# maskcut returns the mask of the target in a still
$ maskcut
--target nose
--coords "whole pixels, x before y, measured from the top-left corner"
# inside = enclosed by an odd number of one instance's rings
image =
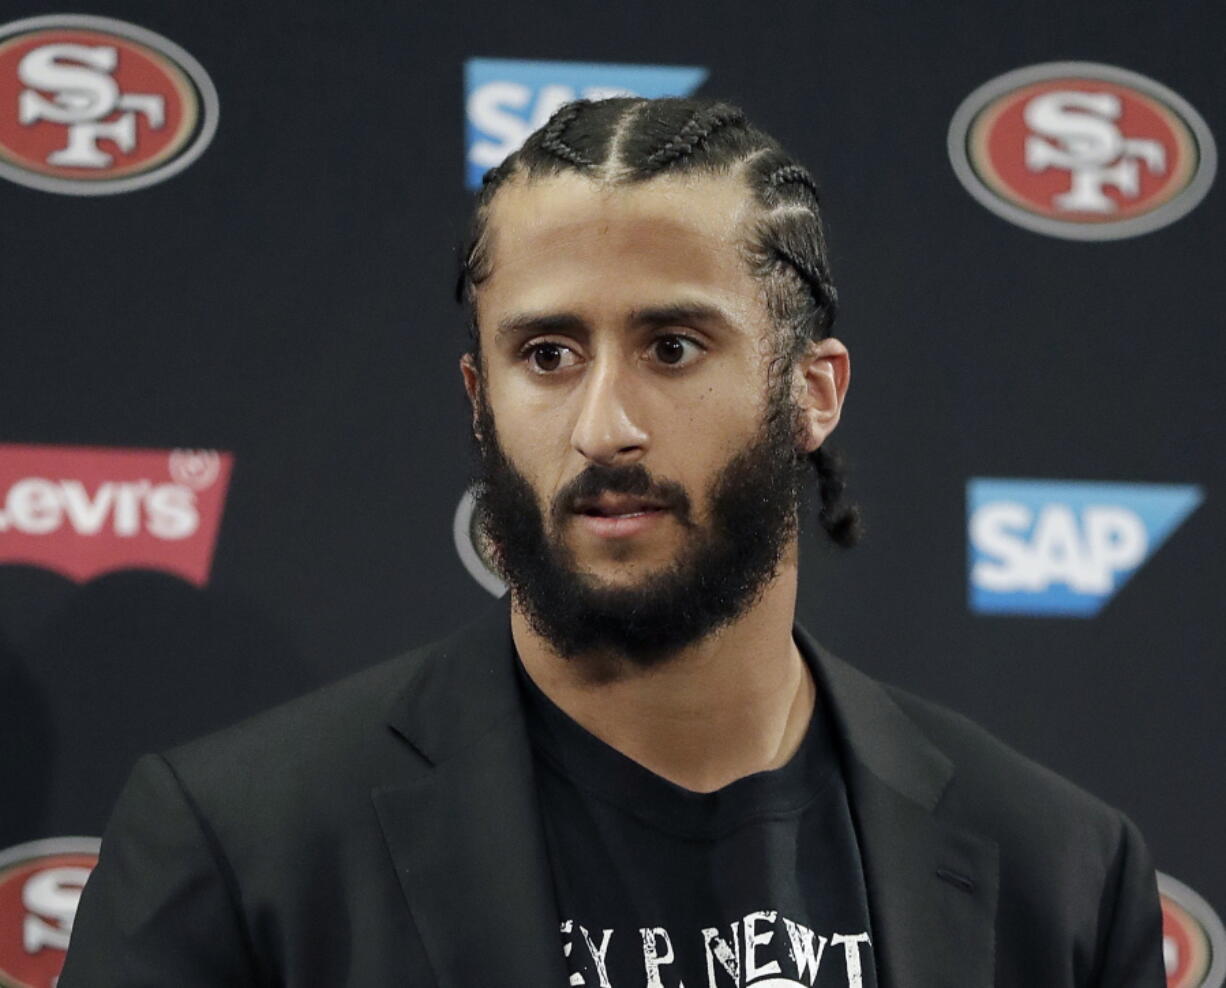
[[[593,363],[582,384],[581,406],[572,433],[572,446],[587,459],[605,465],[625,465],[638,462],[646,451],[649,435],[634,419],[626,391],[631,387],[627,375],[618,366],[616,360],[598,358]]]

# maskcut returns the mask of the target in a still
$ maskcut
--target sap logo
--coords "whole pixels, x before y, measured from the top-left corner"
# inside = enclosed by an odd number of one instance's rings
[[[967,487],[969,554],[969,605],[979,613],[1047,614],[1093,617],[1203,500],[1202,490],[1195,486],[990,479],[972,478]]]
[[[577,98],[597,99],[633,95],[649,98],[690,95],[705,81],[707,69],[695,67],[533,61],[475,58],[465,62],[466,126],[466,182],[469,189],[481,188],[483,174],[515,150],[563,104]]]

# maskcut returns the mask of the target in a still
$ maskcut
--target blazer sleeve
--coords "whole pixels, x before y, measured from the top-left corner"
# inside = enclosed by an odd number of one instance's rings
[[[1092,981],[1095,988],[1166,988],[1166,979],[1163,954],[1162,916],[1153,862],[1139,830],[1127,816],[1121,814],[1122,830],[1114,871],[1114,894],[1108,879],[1108,892],[1104,896],[1104,932],[1097,978]]]
[[[99,861],[82,891],[59,988],[221,988],[256,986],[254,955],[239,912],[233,878],[206,823],[201,818],[168,762],[160,756],[150,755],[139,760],[121,793],[103,837]]]

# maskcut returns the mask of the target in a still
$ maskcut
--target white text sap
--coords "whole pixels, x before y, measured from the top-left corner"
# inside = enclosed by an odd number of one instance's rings
[[[475,141],[469,151],[469,161],[483,168],[492,168],[501,163],[505,157],[520,147],[527,137],[546,122],[561,105],[580,97],[595,100],[618,96],[635,95],[627,89],[614,87],[586,87],[580,91],[571,86],[556,84],[545,85],[536,90],[524,84],[510,81],[492,81],[475,89],[467,99],[467,113],[470,124],[489,139]]]
[[[981,589],[996,592],[1039,592],[1058,582],[1079,593],[1099,595],[1111,592],[1116,574],[1137,567],[1146,556],[1150,539],[1143,522],[1134,511],[1115,505],[1084,506],[1078,514],[1067,504],[1051,503],[1038,510],[1019,502],[997,501],[978,507],[970,521],[971,546],[982,555],[973,565],[972,582]]]

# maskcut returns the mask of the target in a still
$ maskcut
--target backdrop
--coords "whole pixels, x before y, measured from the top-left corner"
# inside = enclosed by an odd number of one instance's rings
[[[1223,197],[1212,181],[1226,89],[1226,9],[1216,3],[968,2],[922,4],[697,2],[418,4],[92,2],[86,7],[6,0],[0,22],[0,732],[0,983],[50,985],[70,929],[74,898],[122,780],[139,754],[177,744],[452,630],[500,590],[468,538],[469,417],[457,366],[465,331],[451,293],[474,180],[565,98],[614,91],[730,98],[812,167],[822,186],[842,311],[834,333],[851,348],[854,374],[844,419],[832,442],[845,454],[869,533],[860,548],[839,552],[812,533],[802,546],[799,616],[828,647],[868,672],[951,706],[1131,815],[1146,835],[1164,878],[1170,984],[1220,986],[1226,947],[1212,907],[1226,908],[1226,861],[1219,849],[1224,804],[1222,540]]]

